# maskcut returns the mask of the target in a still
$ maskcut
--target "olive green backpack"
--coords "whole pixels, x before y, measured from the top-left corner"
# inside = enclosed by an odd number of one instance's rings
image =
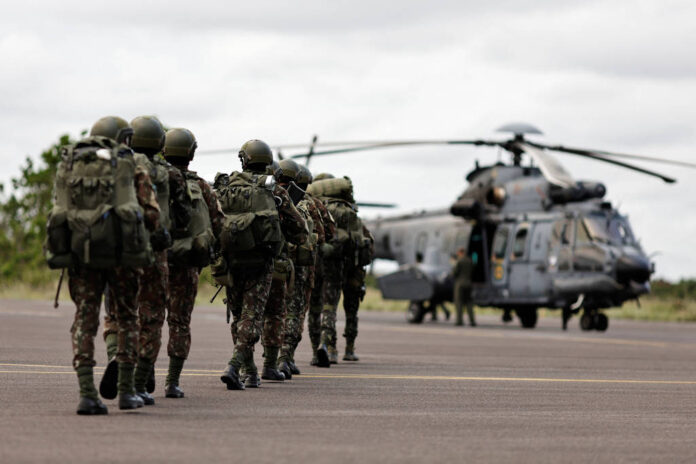
[[[135,165],[133,152],[127,147],[105,137],[93,136],[82,140],[64,150],[57,170],[54,193],[54,205],[47,220],[47,238],[44,249],[49,268],[62,268],[77,264],[93,269],[105,269],[117,266],[140,267],[151,264],[153,259],[148,232],[144,223],[143,208],[138,204],[134,183]]]
[[[274,185],[272,177],[245,172],[234,172],[230,175],[218,174],[215,183],[225,217],[220,237],[220,248],[229,270],[263,266],[270,258],[278,256],[282,248],[283,238],[280,226],[280,220],[273,191]]]
[[[288,243],[288,248],[291,259],[298,266],[310,266],[315,264],[316,254],[317,254],[318,236],[314,231],[314,222],[309,211],[309,202],[313,200],[306,197],[297,204],[297,209],[306,221],[309,234],[308,238],[303,244],[297,245]]]
[[[212,229],[208,207],[197,175],[191,172],[185,172],[188,194],[191,202],[190,207],[191,217],[184,236],[175,239],[169,253],[171,262],[179,265],[202,268],[210,264],[213,252],[215,238]]]

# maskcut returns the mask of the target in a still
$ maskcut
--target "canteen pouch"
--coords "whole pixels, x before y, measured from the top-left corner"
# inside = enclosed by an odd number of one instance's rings
[[[100,269],[111,268],[118,265],[117,252],[118,236],[118,220],[111,209],[99,210],[77,210],[68,215],[71,232],[71,249],[79,262],[89,268]]]
[[[120,264],[127,267],[141,267],[150,265],[153,261],[154,256],[151,248],[149,234],[145,226],[142,210],[140,206],[136,204],[126,204],[116,208],[116,213],[119,219],[122,244],[122,248]]]
[[[369,242],[367,239],[359,249],[357,258],[358,266],[362,267],[370,265],[372,262],[372,255]]]
[[[254,213],[240,213],[238,214],[226,215],[224,219],[222,231],[220,235],[220,242],[223,251],[230,253],[243,252],[252,250],[256,247],[255,235],[251,227],[256,217]]]
[[[230,275],[227,263],[224,257],[219,254],[215,259],[211,265],[211,273],[213,278],[217,284],[225,286],[233,286],[233,281],[232,276]]]

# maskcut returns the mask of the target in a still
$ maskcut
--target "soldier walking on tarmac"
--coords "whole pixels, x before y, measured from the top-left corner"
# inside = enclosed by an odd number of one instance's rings
[[[461,248],[457,250],[456,259],[453,270],[454,286],[454,298],[456,310],[456,318],[455,325],[460,326],[464,325],[463,318],[463,306],[466,305],[469,322],[472,327],[476,326],[474,314],[473,305],[471,298],[471,276],[473,268],[473,263],[471,259],[467,254],[465,248]]]
[[[48,219],[47,260],[51,268],[68,268],[70,295],[76,306],[75,318],[71,328],[73,352],[73,366],[77,372],[81,399],[76,413],[83,415],[108,414],[107,408],[99,399],[93,380],[94,352],[94,338],[97,334],[101,301],[106,284],[112,289],[115,306],[114,315],[118,329],[116,359],[118,366],[119,409],[135,409],[143,406],[143,402],[134,392],[134,377],[138,337],[136,303],[141,267],[151,265],[153,257],[148,233],[159,229],[159,211],[149,174],[135,163],[133,151],[128,147],[133,131],[126,121],[118,117],[110,116],[101,119],[94,124],[88,137],[65,149],[56,176],[54,206]]]
[[[164,395],[168,398],[183,398],[184,393],[179,384],[180,375],[190,350],[191,342],[190,324],[198,288],[200,270],[209,264],[212,258],[216,238],[221,232],[223,216],[217,195],[206,181],[188,168],[193,158],[198,144],[192,132],[183,128],[174,128],[166,132],[163,152],[165,159],[182,173],[186,183],[188,194],[187,198],[181,200],[189,204],[190,214],[190,223],[173,228],[174,243],[168,253],[169,279],[169,311],[167,319],[169,327],[169,340],[167,349],[169,357],[169,366]]]
[[[245,384],[240,378],[240,370],[244,368],[247,384],[252,387],[259,385],[258,371],[254,361],[254,347],[260,338],[274,273],[274,259],[279,255],[285,239],[294,244],[304,243],[308,234],[305,221],[295,207],[287,191],[275,183],[274,177],[266,175],[267,166],[273,162],[271,149],[267,144],[259,140],[250,140],[243,145],[239,153],[243,171],[216,175],[215,187],[219,193],[225,218],[220,238],[220,255],[213,269],[213,275],[219,283],[226,286],[226,305],[233,318],[231,329],[234,351],[226,369],[220,377],[229,390],[245,390]]]

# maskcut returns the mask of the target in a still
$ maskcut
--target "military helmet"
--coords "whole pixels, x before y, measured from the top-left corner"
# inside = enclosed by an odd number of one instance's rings
[[[264,142],[260,140],[254,139],[244,143],[239,152],[239,157],[243,164],[244,165],[254,165],[258,164],[266,166],[273,162],[273,156],[270,147]]]
[[[115,116],[107,116],[101,118],[95,122],[90,131],[90,136],[102,136],[110,138],[120,143],[128,143],[128,138],[133,135],[133,130],[125,119]]]
[[[280,176],[288,178],[294,181],[296,181],[300,171],[300,166],[294,161],[290,159],[284,159],[279,162],[280,169],[281,171]]]
[[[160,121],[155,116],[138,116],[132,120],[130,124],[133,129],[133,133],[131,145],[137,151],[138,148],[150,149],[156,152],[161,151],[165,140],[165,131]]]
[[[327,173],[321,173],[314,177],[314,180],[316,180],[316,181],[328,179],[334,179],[335,177],[334,175]]]
[[[300,170],[295,180],[298,185],[307,185],[312,183],[313,179],[311,172],[306,165],[299,165]]]
[[[164,157],[179,157],[192,159],[197,146],[197,142],[194,135],[190,130],[183,128],[174,128],[166,132],[163,150]]]
[[[280,173],[277,172],[281,169],[280,168],[279,164],[277,161],[273,160],[271,164],[267,165],[266,170],[266,174],[269,175],[275,176]]]

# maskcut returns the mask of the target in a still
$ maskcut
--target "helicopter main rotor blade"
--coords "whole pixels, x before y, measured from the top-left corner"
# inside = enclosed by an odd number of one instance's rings
[[[357,202],[356,205],[360,207],[373,208],[395,208],[399,205],[396,204],[390,203],[384,203],[362,202]]]
[[[387,148],[413,146],[432,145],[455,145],[498,146],[503,146],[504,142],[483,140],[413,140],[405,141],[393,141],[381,142],[365,145],[361,145],[343,148],[339,148],[330,150],[316,151],[312,153],[303,153],[290,156],[290,158],[306,158],[316,156],[322,156],[379,149]]]
[[[580,155],[597,155],[610,158],[612,157],[629,159],[642,161],[655,162],[691,168],[696,168],[696,163],[692,163],[676,160],[638,155],[618,153],[600,150],[575,148],[558,145],[553,146],[549,145],[544,145],[539,143],[526,141],[529,144],[541,148],[545,148],[551,150],[563,152]]]
[[[533,143],[534,146],[540,146],[552,150],[576,155],[600,161],[619,166],[638,172],[651,176],[659,178],[667,183],[675,183],[676,179],[672,178],[650,170],[610,158],[606,155],[588,150],[576,149],[561,147],[553,147],[551,146],[547,147],[537,143]],[[528,141],[526,143],[531,145]]]
[[[522,150],[533,158],[536,162],[545,178],[552,184],[565,188],[571,187],[577,184],[570,174],[565,169],[555,158],[545,151],[525,142],[516,142],[515,144]]]

